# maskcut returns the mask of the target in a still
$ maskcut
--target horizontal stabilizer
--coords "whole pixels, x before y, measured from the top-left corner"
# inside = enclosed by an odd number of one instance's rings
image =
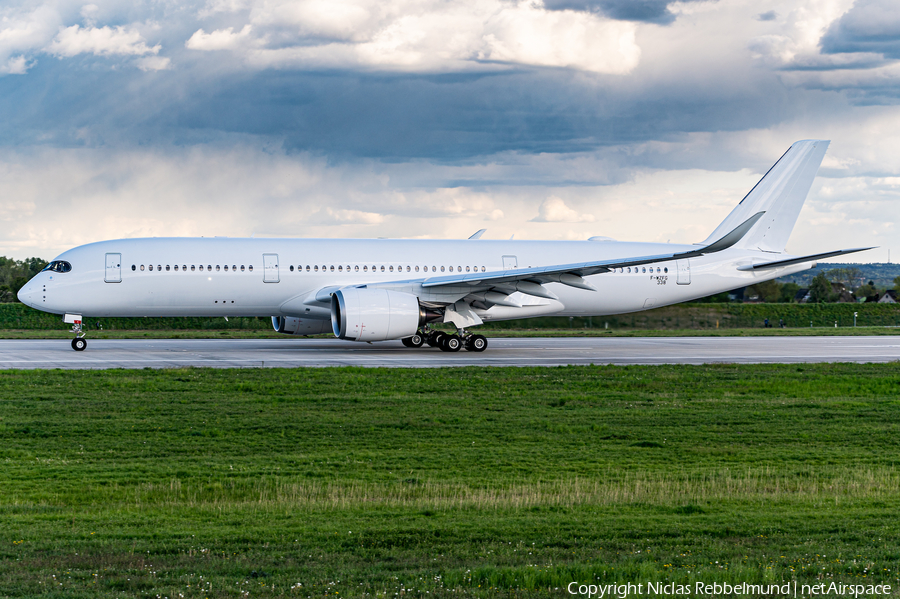
[[[864,248],[857,248],[840,250],[817,254],[804,256],[769,262],[742,266],[738,267],[738,271],[756,271],[776,268],[809,262],[814,262],[818,260],[873,249],[875,247],[868,247]]]

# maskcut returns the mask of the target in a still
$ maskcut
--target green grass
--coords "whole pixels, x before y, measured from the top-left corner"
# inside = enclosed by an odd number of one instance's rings
[[[878,581],[900,586],[900,364],[868,365],[408,369],[0,371],[0,597],[149,597],[564,596],[568,582],[673,582]]]

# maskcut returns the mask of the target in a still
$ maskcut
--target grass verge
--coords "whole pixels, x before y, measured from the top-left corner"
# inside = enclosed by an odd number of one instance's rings
[[[0,596],[84,597],[565,596],[568,582],[745,582],[886,582],[898,589],[900,510],[900,365],[831,365],[688,366],[414,370],[355,369],[98,371],[0,371]]]

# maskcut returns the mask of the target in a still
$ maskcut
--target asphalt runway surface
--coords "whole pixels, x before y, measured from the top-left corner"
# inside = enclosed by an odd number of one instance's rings
[[[68,369],[215,367],[219,368],[356,366],[371,367],[439,367],[476,365],[491,366],[547,366],[604,364],[801,363],[824,362],[887,362],[900,359],[900,336],[806,337],[693,337],[577,338],[492,338],[484,353],[466,352],[446,353],[434,348],[408,349],[398,341],[366,344],[327,339],[296,339],[224,340],[210,339],[188,340],[173,339],[131,340],[90,339],[84,352],[73,352],[68,340],[0,340],[0,369]]]

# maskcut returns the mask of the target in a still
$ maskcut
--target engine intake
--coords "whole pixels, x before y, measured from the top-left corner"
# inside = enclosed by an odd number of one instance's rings
[[[419,326],[432,319],[433,315],[423,308],[415,295],[385,289],[345,288],[334,292],[331,299],[331,321],[333,332],[337,338],[366,342],[406,338],[416,333]]]

